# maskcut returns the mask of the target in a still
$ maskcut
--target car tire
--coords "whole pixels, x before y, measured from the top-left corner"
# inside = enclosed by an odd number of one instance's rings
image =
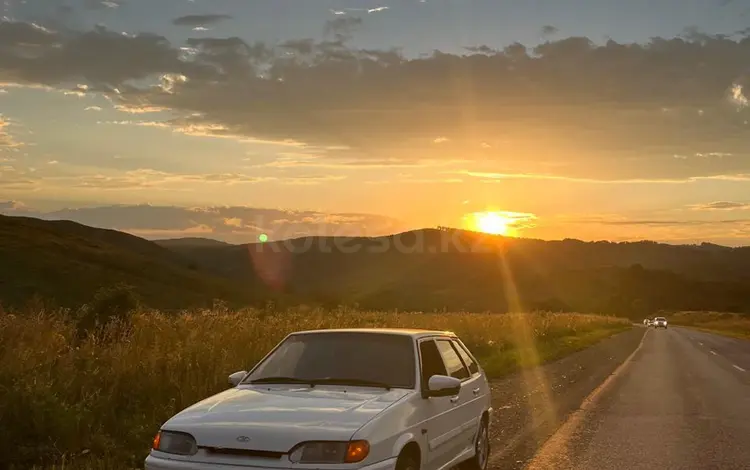
[[[402,452],[398,458],[395,466],[395,470],[419,470],[419,464],[417,460],[407,452]]]
[[[486,418],[482,418],[482,420],[475,443],[475,455],[466,462],[465,468],[468,470],[486,470],[488,466],[490,451],[490,444],[488,422]]]

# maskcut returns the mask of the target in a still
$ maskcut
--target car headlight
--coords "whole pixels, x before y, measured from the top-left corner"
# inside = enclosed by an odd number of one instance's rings
[[[152,448],[161,452],[182,455],[194,455],[197,451],[197,444],[193,436],[187,433],[168,431],[159,431],[155,437],[153,443]]]
[[[355,441],[314,441],[301,443],[291,450],[289,458],[293,463],[316,464],[356,463],[365,459],[369,453],[369,443],[364,440],[359,440]]]

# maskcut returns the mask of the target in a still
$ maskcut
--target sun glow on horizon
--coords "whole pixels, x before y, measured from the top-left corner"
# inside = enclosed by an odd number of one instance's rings
[[[496,213],[490,213],[492,212],[483,214],[477,218],[476,225],[479,230],[485,233],[497,235],[506,235],[509,229],[509,225],[512,221]]]
[[[527,227],[523,223],[536,217],[532,214],[519,213],[502,211],[487,211],[485,212],[474,212],[466,216],[466,224],[469,229],[480,232],[493,235],[510,236],[514,236],[518,235],[518,229]]]

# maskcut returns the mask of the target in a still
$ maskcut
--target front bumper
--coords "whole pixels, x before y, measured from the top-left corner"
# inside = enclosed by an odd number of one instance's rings
[[[240,470],[244,469],[261,470],[339,470],[345,469],[350,470],[354,468],[358,470],[395,470],[396,458],[387,459],[383,461],[360,467],[353,467],[349,465],[296,465],[292,467],[267,467],[256,465],[244,465],[215,463],[193,462],[182,460],[175,460],[155,456],[152,454],[145,459],[145,470]]]

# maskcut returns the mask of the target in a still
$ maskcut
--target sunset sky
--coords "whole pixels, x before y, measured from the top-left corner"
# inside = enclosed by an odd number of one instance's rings
[[[476,228],[472,213],[497,212],[503,218],[492,226],[514,226],[511,234],[545,239],[624,240],[648,239],[678,243],[710,242],[750,246],[750,1],[742,0],[462,0],[4,0],[0,18],[0,213],[74,219],[87,224],[126,230],[146,237],[201,236],[237,242],[252,241],[262,232],[280,238],[309,233],[374,235],[436,225]]]

